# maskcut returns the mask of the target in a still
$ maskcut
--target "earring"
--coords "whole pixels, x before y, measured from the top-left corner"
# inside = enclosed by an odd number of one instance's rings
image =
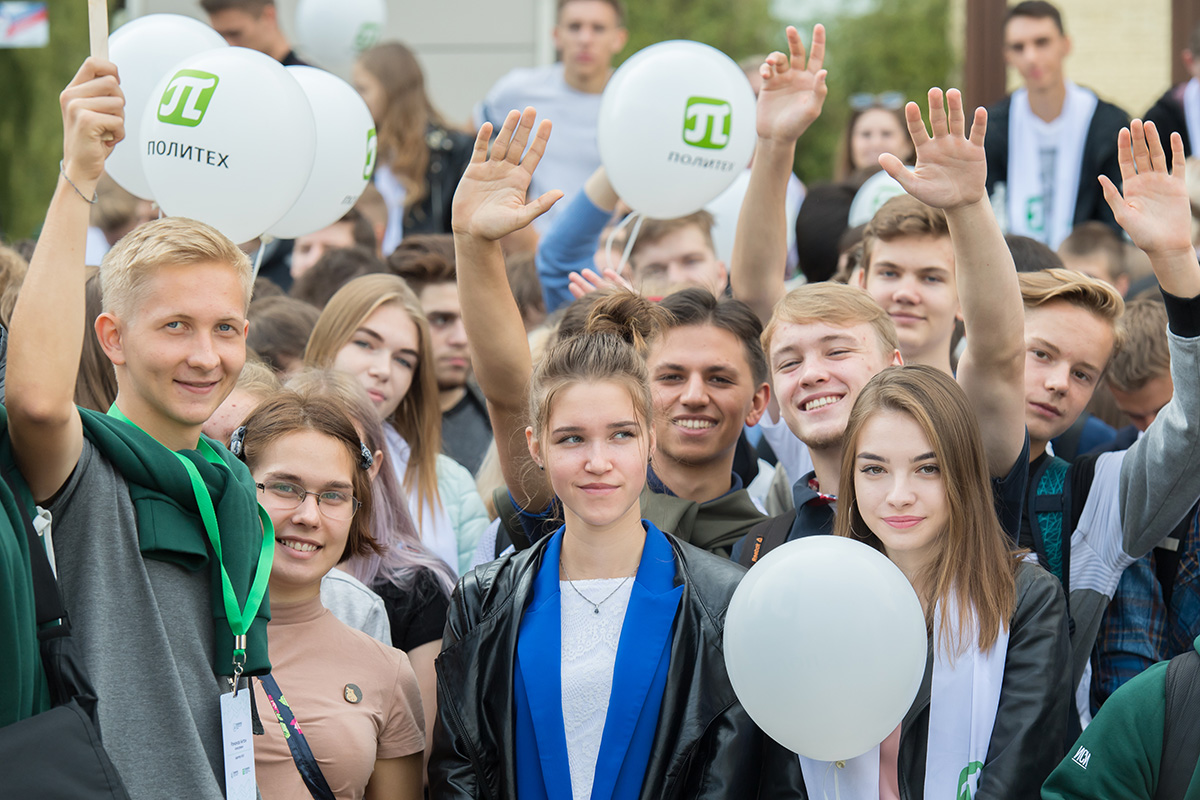
[[[544,465],[540,463],[537,464],[538,469],[544,471]]]

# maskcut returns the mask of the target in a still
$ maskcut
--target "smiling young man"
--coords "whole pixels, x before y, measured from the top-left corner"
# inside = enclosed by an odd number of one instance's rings
[[[1064,61],[1072,49],[1058,8],[1043,0],[1026,0],[1009,9],[1004,28],[1005,62],[1019,72],[1024,86],[988,110],[990,122],[986,144],[988,192],[996,203],[1003,198],[1009,232],[1031,237],[1056,249],[1075,224],[1095,219],[1117,229],[1115,220],[1098,187],[1097,176],[1104,175],[1119,185],[1120,175],[1115,144],[1117,133],[1128,121],[1128,115],[1116,106],[1099,99],[1093,91],[1075,85],[1064,76]]]
[[[492,122],[493,133],[499,131],[509,110],[533,106],[539,111],[539,118],[553,120],[554,135],[531,186],[531,196],[537,196],[548,190],[560,189],[568,198],[576,194],[590,175],[600,164],[597,140],[597,128],[601,95],[613,70],[612,60],[625,46],[627,34],[624,24],[624,9],[620,0],[557,0],[557,21],[552,35],[561,60],[549,66],[516,69],[500,78],[474,112],[475,123]],[[554,208],[533,223],[539,231],[547,231],[560,210]]]
[[[804,50],[794,29],[789,29],[790,58],[776,52],[763,65],[764,84],[759,96],[759,144],[738,228],[733,273],[735,295],[748,297],[759,314],[774,307],[763,337],[780,413],[792,433],[808,446],[815,469],[799,478],[793,490],[796,513],[782,515],[755,528],[734,555],[750,565],[776,545],[797,537],[831,532],[842,459],[842,437],[857,394],[872,376],[890,364],[901,364],[900,343],[889,310],[914,310],[911,302],[886,309],[860,289],[827,284],[805,286],[780,299],[785,253],[786,229],[781,200],[798,138],[818,115],[824,98],[823,31],[815,31],[812,56],[805,66]],[[908,127],[916,148],[917,167],[910,173],[895,156],[881,156],[881,164],[919,203],[944,210],[958,281],[958,291],[968,331],[977,330],[959,366],[958,377],[979,418],[998,505],[1007,527],[1015,527],[1025,481],[1020,298],[1012,259],[986,200],[983,143],[987,115],[978,109],[968,135],[960,93],[929,90],[932,137],[914,103],[905,108]]]
[[[147,224],[118,243],[102,262],[103,310],[93,332],[84,330],[84,250],[89,204],[109,151],[124,136],[123,99],[112,63],[88,59],[62,95],[65,158],[38,247],[12,318],[8,355],[6,408],[13,455],[33,499],[52,513],[58,581],[84,663],[97,694],[99,723],[106,748],[133,798],[183,797],[216,800],[226,797],[219,695],[230,690],[230,676],[268,672],[265,629],[268,604],[246,599],[265,590],[274,540],[259,520],[255,488],[246,467],[221,446],[201,436],[201,427],[232,389],[245,360],[246,312],[251,286],[250,262],[226,237],[199,222],[169,218]],[[77,409],[72,398],[84,335],[96,335],[115,369],[119,395],[109,415]],[[200,519],[205,494],[215,508],[215,526]],[[225,599],[222,574],[226,573],[235,596]],[[211,543],[218,536],[221,550],[218,558]]]

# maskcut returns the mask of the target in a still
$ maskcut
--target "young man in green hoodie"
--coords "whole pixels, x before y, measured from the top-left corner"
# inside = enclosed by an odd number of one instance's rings
[[[201,436],[201,426],[231,390],[244,363],[251,271],[245,256],[223,235],[203,224],[183,219],[163,219],[136,230],[115,246],[103,263],[103,309],[93,332],[85,329],[83,255],[90,204],[107,156],[125,134],[124,103],[114,64],[89,58],[61,96],[65,156],[40,240],[12,318],[7,374],[8,431],[14,459],[34,501],[50,511],[59,586],[96,693],[100,728],[107,749],[133,798],[181,797],[218,800],[225,797],[220,698],[238,675],[267,672],[265,583],[274,546],[270,528],[260,524],[254,485],[245,467],[223,448]],[[117,372],[118,398],[108,416],[76,408],[72,401],[83,336],[96,335]]]

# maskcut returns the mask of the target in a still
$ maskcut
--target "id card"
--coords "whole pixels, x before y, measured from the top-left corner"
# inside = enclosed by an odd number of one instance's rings
[[[233,692],[224,693],[220,696],[225,773],[226,800],[256,800],[257,795],[252,731],[251,726],[250,700],[251,688],[240,689],[235,698]]]

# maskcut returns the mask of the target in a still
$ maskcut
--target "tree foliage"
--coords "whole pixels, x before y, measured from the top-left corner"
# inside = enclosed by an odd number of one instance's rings
[[[48,46],[38,49],[0,49],[0,74],[3,78],[3,100],[0,104],[0,239],[15,240],[34,235],[44,216],[57,181],[58,163],[62,156],[62,129],[58,97],[89,52],[87,6],[82,0],[48,2],[50,37]]]
[[[827,60],[829,94],[821,117],[805,135],[797,149],[796,172],[804,180],[810,182],[830,179],[844,129],[850,114],[849,99],[853,94],[898,91],[925,107],[926,90],[934,86],[945,87],[959,71],[958,59],[950,43],[949,18],[949,0],[906,0],[902,4],[884,0],[868,13],[835,17],[827,22]],[[784,41],[780,30],[772,47],[779,48]],[[807,44],[811,32],[802,32]]]
[[[621,56],[622,60],[652,43],[672,39],[690,39],[711,45],[738,61],[746,57],[764,53],[781,26],[772,20],[768,12],[768,0],[651,0],[627,0],[626,5],[626,26],[629,32],[629,42]]]

